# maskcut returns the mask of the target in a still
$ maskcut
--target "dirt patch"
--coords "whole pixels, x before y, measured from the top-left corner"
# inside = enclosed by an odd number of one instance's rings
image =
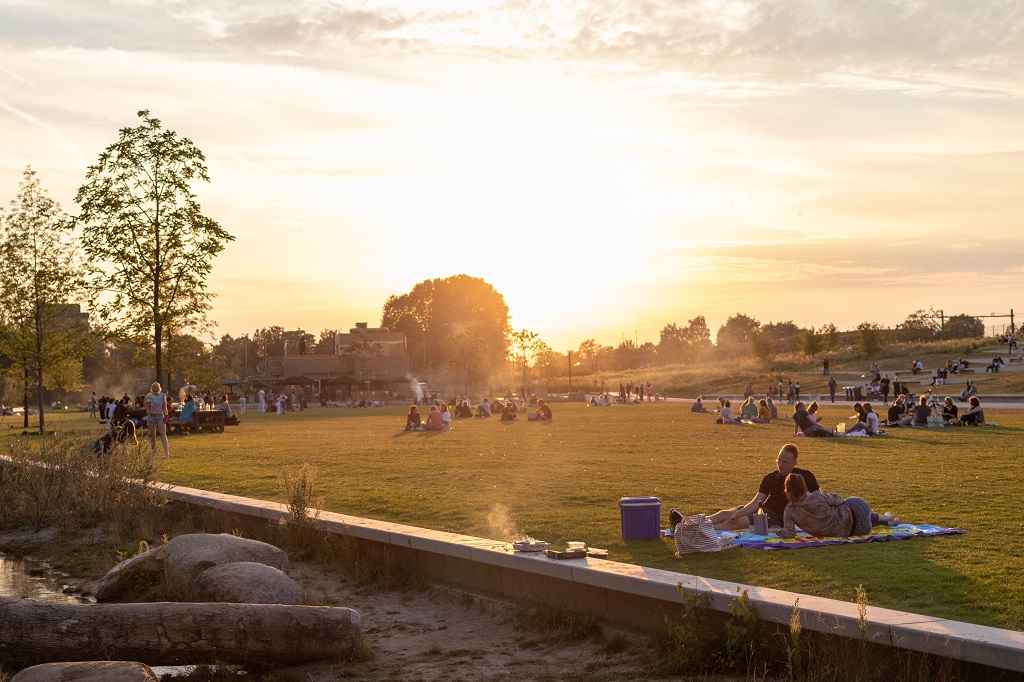
[[[591,621],[582,624],[567,613],[538,612],[521,606],[445,588],[382,590],[362,586],[346,575],[313,562],[293,561],[288,574],[302,586],[305,604],[347,606],[360,612],[365,646],[363,654],[352,661],[312,664],[263,672],[267,679],[324,682],[342,679],[422,681],[447,680],[647,680],[655,654],[647,637],[601,628]],[[0,533],[0,547],[45,560],[56,545],[96,543],[102,539],[97,532],[69,538],[45,529],[39,533],[18,532]],[[71,579],[70,585],[85,585],[90,579]]]
[[[557,680],[575,678],[594,680],[645,679],[653,654],[647,639],[619,632],[597,630],[592,637],[574,642],[547,627],[542,631],[536,615],[514,605],[443,588],[385,592],[371,592],[340,576],[329,574],[310,564],[297,564],[289,573],[303,586],[309,602],[353,607],[361,613],[364,640],[372,652],[372,659],[331,665],[313,665],[274,672],[278,678],[320,681],[335,680],[345,676],[368,680]]]

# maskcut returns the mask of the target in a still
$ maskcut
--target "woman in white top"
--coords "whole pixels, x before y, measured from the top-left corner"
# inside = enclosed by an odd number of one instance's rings
[[[734,418],[734,415],[730,400],[725,400],[723,405],[719,411],[720,416],[718,420],[719,423],[728,424],[737,424],[740,422]]]
[[[442,403],[441,406],[442,428],[444,430],[450,429],[451,424],[451,414],[448,407],[446,403]]]
[[[167,397],[162,391],[161,385],[155,381],[145,399],[148,429],[151,442],[152,452],[155,456],[156,450],[156,434],[159,432],[165,453],[165,458],[169,458],[169,445],[166,430],[165,417],[169,416]]]

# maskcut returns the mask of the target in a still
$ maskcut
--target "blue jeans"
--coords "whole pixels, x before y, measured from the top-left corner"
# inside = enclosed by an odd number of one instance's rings
[[[866,535],[870,533],[873,525],[879,524],[879,518],[878,514],[871,512],[870,506],[864,499],[857,497],[849,497],[844,499],[844,504],[851,508],[853,515],[853,523],[850,535],[855,536]]]

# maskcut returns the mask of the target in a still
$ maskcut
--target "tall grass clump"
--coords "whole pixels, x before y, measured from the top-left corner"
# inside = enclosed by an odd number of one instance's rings
[[[292,523],[300,527],[310,526],[315,522],[319,514],[319,508],[322,504],[322,499],[316,495],[316,485],[317,471],[316,467],[308,464],[303,464],[299,467],[283,468],[279,473],[279,484],[285,499],[285,503],[290,514]]]
[[[93,449],[93,441],[61,432],[54,432],[41,436],[25,436],[9,439],[0,463],[0,528],[29,527],[36,531],[51,525],[63,530],[103,525],[111,530],[131,534],[152,518],[152,512],[160,502],[149,485],[155,478],[157,466],[150,454],[136,445],[118,445],[107,455],[97,456]]]

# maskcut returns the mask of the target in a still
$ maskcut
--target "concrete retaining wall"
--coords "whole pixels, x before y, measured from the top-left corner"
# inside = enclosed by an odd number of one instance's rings
[[[665,632],[664,616],[679,617],[684,602],[681,592],[708,594],[712,610],[726,612],[741,590],[746,590],[760,620],[788,627],[795,601],[799,599],[801,626],[807,630],[856,639],[860,637],[860,618],[857,604],[599,559],[553,560],[538,554],[515,553],[509,543],[378,521],[329,512],[320,512],[316,524],[327,532],[355,537],[401,553],[404,561],[412,561],[428,580],[490,595],[554,605],[581,612],[589,612],[612,624],[646,632]],[[866,636],[871,642],[910,651],[932,654],[1011,671],[1024,672],[1024,633],[869,606],[866,611]],[[216,510],[275,521],[290,516],[281,504],[194,489],[157,485],[162,494],[172,500]]]

